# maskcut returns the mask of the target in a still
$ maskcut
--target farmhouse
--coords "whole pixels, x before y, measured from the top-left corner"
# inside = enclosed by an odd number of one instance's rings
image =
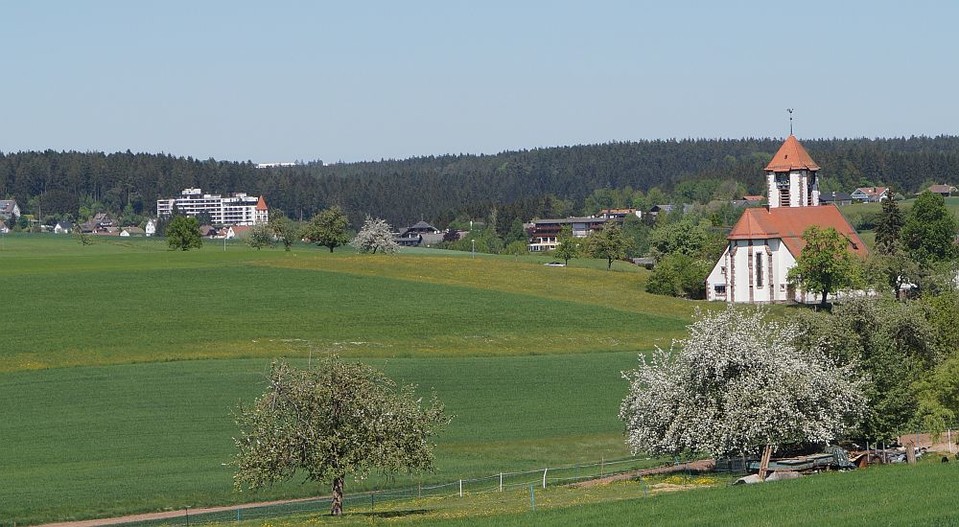
[[[866,256],[867,249],[855,230],[841,214],[834,204],[821,205],[817,177],[819,168],[795,137],[790,134],[766,168],[768,195],[768,206],[746,209],[728,236],[728,246],[706,280],[706,299],[740,303],[795,302],[813,302],[817,300],[815,293],[797,291],[787,280],[788,271],[793,267],[804,245],[802,234],[809,226],[832,227],[849,240],[848,249],[861,256]]]

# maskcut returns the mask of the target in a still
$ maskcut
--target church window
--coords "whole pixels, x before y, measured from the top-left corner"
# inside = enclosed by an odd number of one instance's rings
[[[761,252],[755,255],[755,287],[763,287],[763,279],[762,256]]]

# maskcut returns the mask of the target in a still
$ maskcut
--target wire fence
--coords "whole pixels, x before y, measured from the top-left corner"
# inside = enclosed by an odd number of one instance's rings
[[[638,457],[631,457],[568,465],[516,472],[504,472],[483,477],[463,479],[439,484],[425,484],[412,487],[389,489],[346,495],[343,501],[345,510],[375,511],[376,505],[425,498],[447,498],[531,488],[546,488],[550,486],[565,485],[587,480],[617,475],[662,465],[662,461]],[[126,527],[144,527],[182,525],[186,526],[236,522],[246,520],[266,519],[304,513],[327,513],[331,506],[331,497],[319,497],[257,506],[243,505],[217,508],[213,511],[193,511],[188,508],[178,511],[176,517],[136,521],[120,524]]]

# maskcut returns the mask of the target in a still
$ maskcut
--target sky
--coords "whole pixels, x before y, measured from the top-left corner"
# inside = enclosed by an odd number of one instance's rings
[[[929,136],[959,133],[959,43],[955,35],[959,1],[653,1],[345,0],[335,1],[153,0],[0,0],[0,151],[51,150],[148,152],[261,163],[303,161],[346,162],[447,154],[479,154],[543,147],[651,139],[785,137],[789,132],[788,108],[792,108],[798,138]]]

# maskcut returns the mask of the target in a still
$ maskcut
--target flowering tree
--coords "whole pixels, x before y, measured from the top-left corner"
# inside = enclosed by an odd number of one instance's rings
[[[377,250],[382,250],[383,253],[391,254],[396,253],[399,249],[399,245],[395,242],[392,231],[392,227],[384,220],[367,216],[365,223],[357,235],[350,243],[355,248],[360,252],[376,254]]]
[[[330,361],[321,368],[298,370],[284,363],[273,363],[266,392],[249,407],[240,409],[236,419],[241,434],[234,439],[237,450],[233,463],[238,469],[233,479],[237,488],[245,486],[254,489],[293,477],[298,471],[311,481],[327,481],[332,483],[331,515],[341,515],[344,481],[347,473],[363,479],[374,467],[391,474],[400,469],[415,470],[431,469],[433,461],[433,436],[449,421],[442,404],[434,397],[431,404],[424,408],[411,385],[400,389],[382,373],[361,363],[345,362],[332,355]]]
[[[792,323],[766,320],[764,310],[739,310],[731,306],[722,311],[704,314],[690,326],[688,338],[674,343],[668,352],[658,348],[649,360],[640,356],[640,367],[623,374],[630,384],[628,393],[620,407],[620,418],[626,423],[626,443],[634,453],[673,454],[684,452],[707,452],[717,456],[755,452],[758,447],[805,442],[824,443],[832,440],[852,424],[863,408],[862,381],[855,375],[853,365],[838,366],[818,349],[798,349],[793,345],[798,328]]]

